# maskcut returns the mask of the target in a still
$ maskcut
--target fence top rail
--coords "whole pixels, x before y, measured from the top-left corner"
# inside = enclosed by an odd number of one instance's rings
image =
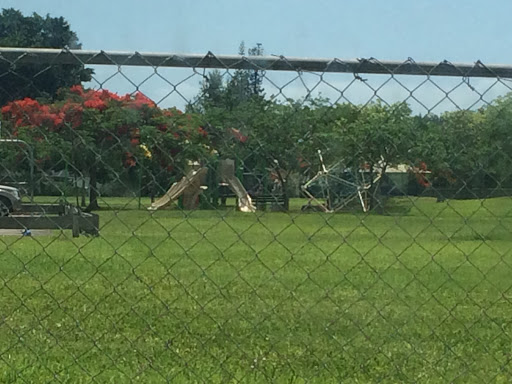
[[[236,69],[238,69],[343,73],[368,74],[475,77],[512,78],[512,65],[491,64],[487,65],[478,60],[474,63],[452,63],[448,61],[436,62],[417,62],[410,58],[403,61],[383,61],[373,58],[343,59],[286,57],[282,56],[260,56],[216,55],[210,52],[206,54],[197,54],[107,51],[33,48],[20,48],[0,47],[0,63],[21,64],[35,63],[42,64],[75,64],[80,63],[88,65],[144,66],[163,67]]]

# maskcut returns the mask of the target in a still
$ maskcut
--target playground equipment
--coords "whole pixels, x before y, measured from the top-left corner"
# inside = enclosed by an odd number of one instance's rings
[[[201,183],[202,179],[207,173],[207,168],[199,168],[197,163],[189,163],[190,168],[183,178],[179,181],[172,184],[168,191],[159,199],[153,203],[148,209],[151,210],[155,210],[164,208],[170,205],[173,201],[177,200],[180,196],[185,194],[187,198],[185,203],[183,204],[188,206],[193,197],[197,197],[200,193],[201,189]]]
[[[411,193],[411,174],[422,189],[430,186],[427,176],[432,172],[427,170],[426,164],[422,162],[418,168],[405,164],[385,167],[383,161],[380,161],[372,172],[362,167],[357,169],[344,167],[343,159],[327,169],[324,163],[321,151],[317,151],[320,161],[320,171],[310,180],[302,186],[302,191],[309,199],[308,205],[302,206],[302,210],[316,209],[329,213],[337,212],[348,207],[352,202],[357,201],[361,205],[363,212],[368,212],[370,208],[370,189],[378,183],[378,190],[379,198],[390,196],[402,196]]]
[[[238,207],[241,212],[255,212],[256,210],[253,204],[250,196],[240,181],[235,174],[235,164],[234,160],[230,159],[219,160],[218,173],[221,185],[224,185],[230,188],[236,196],[238,200]]]
[[[369,190],[372,184],[371,179],[374,175],[369,175],[366,171],[361,169],[355,170],[344,167],[342,160],[327,168],[325,164],[320,150],[318,150],[318,154],[320,162],[320,169],[316,175],[301,187],[302,191],[309,199],[308,204],[302,207],[302,211],[316,208],[327,213],[332,213],[337,212],[345,208],[354,201],[358,201],[362,208],[363,212],[368,212],[370,208]],[[382,176],[379,174],[373,179],[373,183],[377,182]]]
[[[179,181],[174,183],[165,194],[148,208],[150,210],[158,210],[166,207],[182,196],[183,209],[193,209],[202,190],[207,190],[208,186],[204,186],[208,168],[202,167],[196,162],[190,162],[184,177]],[[243,212],[255,212],[256,208],[253,206],[251,198],[240,181],[235,175],[235,169],[234,160],[230,159],[226,159],[218,161],[218,184],[213,187],[225,186],[229,187],[237,197],[239,210]]]

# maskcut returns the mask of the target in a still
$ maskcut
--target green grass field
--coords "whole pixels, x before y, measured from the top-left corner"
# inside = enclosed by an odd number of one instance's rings
[[[511,382],[512,333],[512,200],[505,198],[482,201],[452,201],[437,203],[430,199],[397,199],[391,202],[388,215],[298,213],[297,209],[284,213],[243,214],[232,210],[184,212],[169,210],[152,213],[137,209],[137,200],[109,199],[103,203],[112,209],[101,211],[101,237],[72,239],[69,231],[49,237],[0,237],[0,383],[126,383],[130,382],[151,383],[395,383],[410,382],[433,383]],[[303,203],[295,200],[294,209]]]

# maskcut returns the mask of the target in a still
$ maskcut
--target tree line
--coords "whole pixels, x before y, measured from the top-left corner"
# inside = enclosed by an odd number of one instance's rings
[[[321,150],[327,165],[342,160],[346,167],[356,169],[364,167],[370,171],[402,164],[431,170],[430,185],[436,188],[511,188],[511,147],[512,97],[507,95],[476,111],[463,110],[422,116],[414,115],[406,103],[375,102],[363,106],[346,103],[334,103],[320,97],[280,102],[265,95],[264,84],[265,72],[256,70],[237,70],[231,73],[210,71],[200,85],[199,95],[183,111],[173,108],[161,108],[141,93],[118,95],[109,91],[84,89],[80,84],[91,79],[92,72],[81,65],[54,66],[44,72],[39,65],[18,66],[13,73],[11,63],[0,63],[0,73],[4,74],[0,91],[2,138],[21,138],[35,148],[35,161],[40,177],[64,170],[91,178],[90,207],[97,208],[96,183],[117,183],[118,193],[137,185],[167,187],[171,181],[182,175],[188,161],[193,160],[208,164],[219,158],[234,158],[248,172],[271,173],[279,180],[286,195],[296,193],[290,180],[308,180],[319,168],[317,152]],[[10,8],[0,13],[0,46],[80,48],[78,38],[64,18],[25,16]],[[2,167],[0,173],[28,172],[21,152],[1,145]],[[239,52],[243,55],[263,55],[263,47],[259,44],[247,50],[242,42]],[[145,193],[156,193],[146,188]]]

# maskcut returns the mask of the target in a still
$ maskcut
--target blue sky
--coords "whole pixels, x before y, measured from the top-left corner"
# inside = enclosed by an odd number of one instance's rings
[[[397,0],[381,1],[373,0],[343,1],[261,0],[257,2],[226,0],[208,1],[136,0],[0,0],[0,7],[15,7],[26,14],[34,12],[65,17],[77,33],[85,49],[201,53],[234,54],[243,39],[249,47],[262,42],[266,53],[289,56],[342,58],[373,57],[383,60],[404,60],[411,57],[418,61],[441,61],[445,59],[454,62],[512,63],[512,35],[510,28],[512,1],[508,0],[443,0]],[[430,108],[446,95],[429,81],[414,93]],[[140,88],[158,101],[172,90],[172,86],[159,79],[153,77]],[[410,94],[393,80],[377,93],[391,102],[406,97]],[[461,107],[468,107],[480,96],[472,94],[470,88],[463,86],[450,94]],[[348,94],[356,102],[363,102],[375,93],[364,84],[352,85]],[[135,87],[118,74],[102,86],[120,92],[131,91]],[[317,85],[316,90],[335,99],[339,93],[324,83],[319,84],[316,76],[305,77],[307,88]],[[185,99],[191,98],[197,91],[200,76],[195,76],[178,87]],[[137,85],[151,74],[150,70],[123,68],[123,72]],[[286,96],[297,97],[305,96],[308,90],[297,81],[282,90]],[[190,74],[191,70],[163,70],[161,74],[175,84]],[[343,90],[351,79],[349,75],[333,75],[326,80],[337,89]],[[436,79],[436,84],[446,91],[460,83],[460,79]],[[117,68],[96,68],[99,84],[116,72]],[[509,90],[504,84],[497,84],[484,97],[490,99]],[[285,84],[295,74],[267,74],[280,85]],[[407,77],[402,80],[408,90],[422,83],[424,79]],[[482,93],[493,81],[476,79],[472,84]],[[388,79],[378,76],[367,76],[371,86],[375,89]],[[162,104],[178,104],[183,101],[180,95],[173,93]],[[445,99],[437,109],[450,109],[451,102]],[[267,93],[279,93],[279,90],[270,86]]]

